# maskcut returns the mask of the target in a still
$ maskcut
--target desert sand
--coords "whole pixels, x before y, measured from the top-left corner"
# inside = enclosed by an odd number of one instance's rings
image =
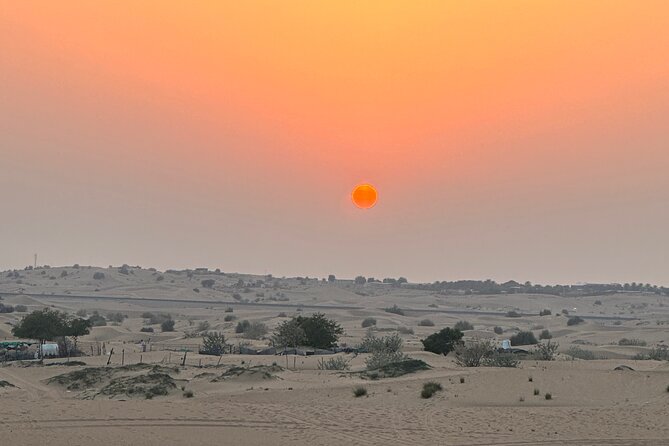
[[[633,360],[633,356],[668,342],[669,298],[650,293],[622,293],[604,296],[498,295],[446,295],[380,284],[355,285],[350,281],[325,282],[319,279],[270,277],[200,271],[192,275],[131,267],[128,275],[116,268],[92,268],[83,266],[19,271],[19,277],[0,276],[0,295],[5,305],[26,305],[29,312],[47,306],[74,314],[78,311],[127,314],[123,321],[93,328],[91,334],[78,340],[86,356],[70,359],[87,365],[64,366],[64,359],[4,363],[0,368],[0,380],[11,384],[0,389],[2,444],[29,445],[207,445],[211,444],[278,445],[669,445],[669,361]],[[262,321],[271,330],[292,314],[319,312],[337,320],[346,331],[339,342],[354,347],[367,333],[360,323],[368,316],[377,319],[376,334],[394,333],[399,327],[412,328],[413,334],[402,334],[405,354],[427,362],[432,369],[394,378],[369,380],[356,373],[364,368],[365,354],[338,354],[351,360],[351,372],[318,370],[318,356],[224,355],[220,358],[189,352],[184,360],[183,350],[198,345],[202,338],[191,333],[205,320],[211,329],[225,333],[228,343],[261,347],[269,345],[267,339],[249,340],[234,332],[238,320]],[[462,319],[474,324],[474,330],[466,331],[465,338],[486,337],[500,342],[519,330],[550,331],[560,347],[556,361],[523,360],[518,368],[459,367],[450,355],[445,357],[422,351],[421,339]],[[103,342],[107,352],[114,347],[110,368],[121,374],[121,360],[131,377],[154,365],[170,371],[178,386],[167,395],[147,399],[124,395],[107,396],[97,393],[94,385],[74,390],[48,380],[54,376],[105,365],[110,357],[96,354]],[[170,314],[176,322],[174,332],[162,332],[157,324],[153,333],[139,332],[147,324],[142,313]],[[0,314],[0,339],[12,339],[11,326],[27,313]],[[423,383],[437,381],[444,389],[428,400],[419,397]],[[566,353],[574,346],[595,353],[596,360],[574,359]],[[585,318],[584,323],[568,327],[562,309]],[[618,346],[621,338],[643,340],[646,346]],[[405,310],[405,316],[383,311],[394,304]],[[364,386],[368,393],[358,399],[352,394],[355,386]],[[212,380],[237,366],[241,374]],[[419,326],[418,322],[429,317],[435,326]],[[211,289],[201,286],[206,278],[216,281]],[[151,351],[141,352],[140,341],[151,344]],[[522,317],[505,317],[510,310],[521,312]],[[538,316],[541,309],[551,309],[551,316]],[[94,273],[104,272],[105,279],[94,280]],[[499,335],[492,330],[497,325],[505,331]],[[634,370],[613,370],[622,364]],[[184,389],[193,392],[193,398],[185,398]],[[236,321],[223,320],[232,313]]]

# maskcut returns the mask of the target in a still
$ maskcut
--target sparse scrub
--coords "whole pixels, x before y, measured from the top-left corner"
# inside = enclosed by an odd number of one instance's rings
[[[481,364],[486,367],[515,368],[519,366],[520,362],[512,353],[501,353],[494,351],[490,354],[491,355],[484,358]]]
[[[224,354],[227,346],[224,334],[216,332],[209,332],[203,336],[203,344],[200,350],[200,354],[213,355],[218,356]]]
[[[639,339],[633,338],[627,339],[629,338],[623,338],[619,340],[618,345],[623,346],[647,346],[647,342]]]
[[[397,329],[397,331],[401,334],[409,335],[413,335],[414,334],[414,330],[413,329],[409,327],[399,326]]]
[[[162,332],[172,332],[174,331],[175,321],[171,319],[167,319],[161,323],[161,328]]]
[[[232,313],[234,311],[232,307],[228,307],[223,311],[226,313]]]
[[[544,309],[539,312],[539,316],[550,316],[552,313],[553,312],[549,309]]]
[[[407,359],[401,351],[403,344],[403,340],[396,334],[391,335],[384,337],[375,337],[372,333],[368,333],[361,345],[361,349],[372,354],[366,360],[366,366],[368,370],[374,370],[388,364],[400,362]]]
[[[533,353],[534,358],[538,360],[550,361],[554,360],[556,355],[559,344],[550,341],[550,340],[546,343],[539,343],[536,347]]]
[[[506,317],[513,318],[518,318],[522,316],[521,314],[516,311],[512,310],[506,313]]]
[[[226,322],[230,322],[235,320],[238,318],[235,315],[231,314],[227,314],[226,316],[225,314],[224,321]]]
[[[571,346],[567,351],[566,354],[571,357],[576,359],[589,360],[593,360],[597,359],[595,353],[591,351],[580,348],[575,346]]]
[[[541,340],[547,340],[552,339],[553,336],[552,335],[549,330],[545,329],[540,333],[539,338]]]
[[[585,322],[584,319],[578,316],[573,316],[568,319],[567,324],[569,326],[577,325],[582,323]]]
[[[20,305],[15,305],[14,308],[15,312],[22,313],[26,312],[28,311],[27,306],[19,304]]]
[[[203,332],[208,331],[211,327],[209,322],[207,321],[201,321],[198,323],[197,330],[199,332]]]
[[[344,370],[350,370],[350,361],[342,356],[338,356],[333,358],[327,359],[327,360],[323,358],[318,360],[318,370],[337,370],[339,371]]]
[[[534,396],[536,396],[540,395],[540,389],[536,388],[534,390]]]
[[[154,331],[155,330],[151,327],[142,327],[140,330],[140,332],[153,333]]]
[[[367,394],[367,390],[365,387],[361,386],[356,386],[353,390],[354,395],[357,399],[359,397],[366,396]]]
[[[457,330],[463,331],[474,330],[474,325],[467,321],[462,320],[464,321],[459,321],[455,324],[453,328]]]
[[[493,329],[494,333],[498,335],[500,335],[504,333],[504,331],[502,327],[496,326]]]
[[[552,400],[552,394],[550,393],[546,393],[545,395],[545,399],[548,400]]]
[[[421,326],[433,326],[435,325],[434,322],[429,319],[424,319],[420,321],[419,321],[418,325]]]
[[[384,310],[385,312],[399,315],[404,316],[405,314],[405,312],[395,304],[391,307],[385,308]]]
[[[248,339],[253,339],[257,340],[263,338],[267,334],[268,330],[264,323],[257,321],[253,321],[249,326],[244,333],[244,337]]]
[[[485,358],[492,356],[494,349],[492,342],[486,339],[474,339],[464,344],[461,344],[455,347],[456,363],[462,367],[477,367],[481,366]]]
[[[194,396],[194,392],[191,390],[186,390],[185,392],[184,390],[183,396],[186,398],[193,398]]]
[[[432,382],[428,382],[423,385],[423,388],[421,392],[421,397],[425,399],[429,399],[430,398],[436,393],[444,389],[440,383]]]

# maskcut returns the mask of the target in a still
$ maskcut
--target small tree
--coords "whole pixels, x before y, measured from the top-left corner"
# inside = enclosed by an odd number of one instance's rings
[[[540,340],[547,340],[552,338],[552,335],[548,329],[544,329],[540,334],[539,337]]]
[[[328,282],[332,283],[336,281],[336,276],[332,274],[331,273],[328,277]]]
[[[292,318],[292,319],[284,321],[278,326],[274,333],[273,342],[276,347],[286,348],[289,347],[295,348],[306,343],[306,336],[304,331],[298,322],[296,318]]]
[[[433,353],[446,355],[450,352],[454,350],[454,348],[462,343],[463,333],[459,330],[447,327],[438,332],[431,335],[422,341],[425,350]]]
[[[502,327],[496,326],[495,326],[493,330],[495,334],[496,334],[500,335],[504,333],[504,329]]]
[[[367,279],[363,276],[357,276],[355,279],[355,284],[358,285],[364,285],[367,281]]]
[[[200,354],[213,355],[220,356],[226,351],[226,345],[224,333],[212,332],[203,335],[203,344],[200,350]]]
[[[84,336],[89,334],[92,326],[92,323],[88,320],[81,318],[76,318],[69,321],[66,328],[66,335],[72,337],[74,342],[74,351],[77,352],[77,344],[79,336]]]
[[[34,311],[26,316],[12,328],[13,335],[19,338],[39,340],[40,345],[47,341],[52,341],[59,337],[66,335],[68,327],[68,318],[67,314],[48,308]]]

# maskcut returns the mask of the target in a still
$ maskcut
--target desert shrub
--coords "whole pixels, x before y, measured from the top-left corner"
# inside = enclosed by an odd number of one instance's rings
[[[529,345],[533,345],[539,343],[535,336],[531,331],[522,331],[510,337],[511,345],[516,346]]]
[[[107,320],[113,322],[120,323],[124,322],[122,321],[128,317],[128,316],[119,312],[115,313],[108,313],[106,317]]]
[[[413,335],[414,334],[414,330],[413,329],[409,327],[399,326],[397,329],[397,331],[401,334],[409,335]]]
[[[627,338],[623,338],[619,340],[618,345],[623,346],[646,346],[648,342],[638,339],[633,338],[629,339]]]
[[[477,367],[481,366],[485,358],[491,357],[494,351],[494,347],[492,341],[487,339],[474,339],[466,343],[455,346],[456,363],[463,367]]]
[[[215,280],[213,279],[203,279],[205,280],[201,280],[201,286],[204,288],[213,288],[213,287],[215,284]]]
[[[198,293],[200,292],[199,288],[193,288],[193,292]]]
[[[250,327],[251,323],[247,320],[239,321],[235,329],[235,333],[240,334],[245,333]]]
[[[368,333],[361,344],[361,350],[368,352],[371,354],[366,360],[366,366],[368,370],[377,369],[387,364],[401,362],[407,358],[401,351],[403,345],[403,341],[398,334],[395,334],[383,337],[377,337],[372,333]]]
[[[200,351],[201,354],[210,355],[214,355],[218,356],[223,354],[226,349],[226,345],[225,338],[224,334],[216,332],[208,332],[203,337],[203,342]]]
[[[431,335],[421,341],[425,350],[433,353],[446,355],[450,352],[454,350],[454,348],[462,343],[463,333],[459,330],[447,327],[438,332]]]
[[[257,321],[253,321],[249,326],[244,333],[244,337],[248,339],[260,339],[266,335],[268,331],[267,327],[264,323]]]
[[[341,356],[337,356],[326,360],[323,358],[318,360],[318,370],[350,370],[350,361],[345,358],[346,357]]]
[[[405,312],[395,304],[391,307],[390,307],[384,309],[385,312],[395,314],[404,316],[405,314]]]
[[[96,311],[94,311],[92,315],[88,318],[88,320],[91,324],[93,327],[106,326],[107,322],[105,318]]]
[[[540,311],[539,316],[550,316],[552,313],[550,309],[544,309]]]
[[[434,322],[429,319],[424,319],[420,321],[419,321],[418,325],[421,326],[433,326],[435,325]]]
[[[142,327],[140,330],[140,332],[151,333],[155,332],[153,331],[155,330],[151,327]]]
[[[460,383],[463,384],[465,383],[465,379],[464,377],[460,377]]]
[[[79,317],[86,317],[87,315],[87,311],[84,309],[80,309],[74,314]]]
[[[156,279],[156,281],[160,282],[164,281],[164,276],[162,275],[158,275]]]
[[[371,317],[368,317],[363,320],[361,324],[362,328],[367,328],[372,326],[376,326],[377,322],[377,320]]]
[[[487,367],[514,368],[518,367],[520,361],[511,353],[501,353],[493,350],[493,351],[490,355],[483,358],[481,365]]]
[[[648,359],[660,361],[669,361],[669,347],[662,345],[656,347],[651,349],[647,354]]]
[[[594,303],[594,305],[602,305],[602,304],[601,300],[595,300]]]
[[[550,340],[546,343],[539,343],[534,350],[533,355],[535,359],[540,360],[550,361],[554,360],[556,355],[559,344],[550,341]]]
[[[27,306],[19,304],[19,305],[14,306],[14,311],[21,313],[27,312],[28,310]]]
[[[512,310],[510,311],[508,311],[505,316],[511,318],[518,318],[522,316],[521,314],[516,311]]]
[[[209,330],[210,328],[210,323],[207,321],[202,321],[198,323],[197,330],[199,332],[204,332]]]
[[[367,394],[367,390],[365,387],[361,386],[357,386],[353,389],[353,393],[356,398],[364,396],[368,395]]]
[[[105,275],[103,272],[96,272],[95,274],[94,272],[93,279],[96,280],[104,280],[106,276]]]
[[[242,298],[241,294],[237,293],[233,293],[233,296],[232,297],[236,300],[241,301],[242,299]]]
[[[0,304],[0,313],[12,313],[16,310],[15,309],[12,305],[5,305],[1,303]]]
[[[551,400],[552,398],[552,394],[550,393],[546,393],[545,395],[545,399],[547,400]]]
[[[225,315],[224,320],[226,322],[230,322],[236,320],[237,318],[236,316],[232,314],[227,314],[229,315]]]
[[[430,398],[437,392],[443,390],[443,386],[439,383],[433,382],[426,382],[428,383],[424,383],[423,388],[421,392],[421,397],[425,399],[429,399]]]
[[[226,313],[232,313],[234,311],[232,307],[228,307],[223,311]]]
[[[500,335],[504,333],[504,331],[502,327],[496,326],[493,329],[494,333]]]
[[[143,313],[143,317],[148,320],[149,324],[153,325],[156,324],[161,324],[166,321],[172,319],[171,315],[167,314],[161,314]]]
[[[186,398],[193,398],[194,396],[194,392],[191,390],[186,390],[185,392],[184,390],[183,396]]]
[[[288,317],[286,313],[285,312],[281,312],[276,316],[280,318],[284,318]]]
[[[124,264],[118,270],[118,272],[122,274],[127,275],[130,273],[130,269],[128,265]]]
[[[170,332],[174,331],[175,321],[171,319],[167,319],[161,323],[161,328],[162,332]]]
[[[453,328],[458,330],[463,331],[473,330],[474,328],[473,324],[469,323],[471,322],[466,321],[462,320],[464,321],[459,321],[455,324]]]
[[[552,339],[552,335],[549,330],[545,329],[540,333],[539,338],[541,340],[545,340]]]
[[[68,272],[65,270],[63,270],[60,275],[61,278],[67,277],[68,276]]]
[[[589,360],[595,360],[596,356],[594,352],[580,348],[581,347],[572,346],[567,350],[566,354],[576,359]]]
[[[386,364],[376,369],[364,371],[361,376],[374,380],[382,378],[394,378],[421,371],[430,369],[430,366],[422,360],[407,358],[405,357],[403,360]]]
[[[141,315],[142,318],[147,319],[153,319],[155,317],[153,313],[149,312],[143,312]]]
[[[574,317],[570,317],[567,322],[567,325],[570,326],[576,325],[585,322],[583,321],[585,320],[578,316],[572,316]]]

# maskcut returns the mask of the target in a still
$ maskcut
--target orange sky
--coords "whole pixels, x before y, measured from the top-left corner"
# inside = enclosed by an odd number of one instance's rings
[[[0,175],[5,213],[0,218],[0,268],[27,265],[36,250],[47,263],[137,263],[161,267],[213,266],[221,269],[292,275],[404,275],[413,280],[485,278],[562,282],[589,281],[639,281],[669,284],[666,225],[669,154],[669,3],[662,1],[336,1],[208,1],[194,5],[179,1],[0,1]],[[372,211],[359,211],[349,203],[350,189],[362,181],[378,186],[380,200]]]

